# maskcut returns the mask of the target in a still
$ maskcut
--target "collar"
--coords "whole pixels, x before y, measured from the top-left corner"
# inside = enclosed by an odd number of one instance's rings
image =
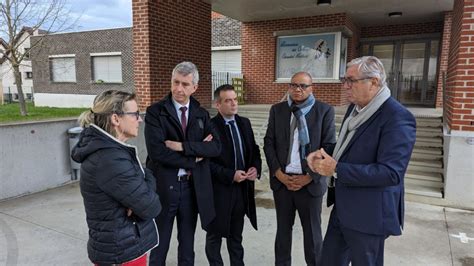
[[[172,101],[174,108],[175,106],[176,112],[179,112],[181,107],[185,106],[186,108],[187,106],[187,111],[189,111],[189,107],[191,99],[190,101],[189,99],[186,105],[183,105],[177,102],[171,97],[171,101]]]
[[[231,118],[227,118],[223,116],[222,116],[225,122],[225,124],[229,124],[230,121],[235,121],[235,116],[234,114]]]

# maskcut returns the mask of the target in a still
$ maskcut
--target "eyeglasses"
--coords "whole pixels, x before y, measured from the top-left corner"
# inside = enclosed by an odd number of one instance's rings
[[[300,88],[303,90],[304,90],[311,86],[311,85],[304,84],[290,83],[289,86],[291,89],[295,89]]]
[[[341,79],[340,77],[340,80],[343,85],[346,84],[350,87],[355,83],[357,83],[359,81],[365,80],[372,79],[371,77],[367,77],[358,79],[354,79],[342,77]]]
[[[137,112],[117,112],[118,115],[134,115],[138,121],[140,117],[140,111],[135,111]]]

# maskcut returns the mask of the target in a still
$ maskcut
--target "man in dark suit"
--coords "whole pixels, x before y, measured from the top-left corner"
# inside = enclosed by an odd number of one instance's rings
[[[311,76],[305,72],[300,72],[293,75],[289,88],[287,101],[276,104],[271,107],[268,126],[264,141],[264,149],[270,172],[270,184],[273,191],[277,220],[277,230],[275,244],[275,265],[291,265],[292,228],[294,223],[296,211],[298,211],[303,230],[305,262],[309,265],[318,265],[321,257],[322,242],[321,225],[321,209],[322,199],[327,187],[325,178],[311,171],[307,166],[306,156],[311,152],[323,148],[329,150],[333,149],[335,141],[334,109],[330,106],[315,99],[313,93]]]
[[[182,62],[175,67],[172,73],[171,86],[171,93],[159,102],[152,105],[147,109],[145,120],[145,137],[148,154],[147,167],[152,169],[157,179],[157,191],[160,196],[163,207],[162,211],[156,219],[159,235],[159,246],[152,251],[150,257],[150,265],[166,266],[166,259],[175,217],[178,225],[178,265],[194,265],[194,236],[197,220],[197,214],[199,212],[202,228],[206,230],[215,216],[212,183],[208,158],[220,155],[220,143],[212,128],[208,112],[191,96],[197,89],[199,77],[196,66],[190,62]]]
[[[323,245],[323,265],[348,265],[350,261],[354,265],[383,265],[384,241],[389,235],[400,235],[403,224],[404,208],[404,177],[416,138],[416,123],[412,114],[398,102],[390,97],[390,91],[386,84],[386,75],[382,63],[376,57],[369,56],[355,59],[349,63],[345,77],[342,82],[347,91],[348,99],[351,103],[345,116],[334,152],[328,152],[322,149],[309,155],[308,161],[312,169],[325,176],[332,176],[328,196],[328,206],[334,203]]]
[[[254,193],[254,180],[260,177],[261,167],[261,160],[259,148],[255,141],[252,128],[249,119],[238,115],[238,101],[233,86],[226,84],[217,88],[214,94],[218,114],[210,120],[217,130],[222,147],[220,155],[211,159],[210,163],[213,183],[216,214],[216,217],[206,235],[206,254],[210,265],[224,265],[220,254],[222,237],[227,238],[227,247],[230,259],[230,265],[243,265],[244,250],[242,244],[242,235],[244,224],[244,216],[247,215],[253,227],[257,230],[257,223]]]

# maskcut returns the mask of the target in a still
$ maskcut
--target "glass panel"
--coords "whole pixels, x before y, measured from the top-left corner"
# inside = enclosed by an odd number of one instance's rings
[[[422,94],[424,82],[423,81],[423,74],[425,58],[425,48],[426,44],[424,43],[408,43],[402,44],[402,62],[400,76],[399,99],[401,103],[406,104],[417,104],[422,103]]]
[[[393,70],[393,61],[394,45],[392,44],[385,44],[381,45],[374,45],[373,48],[373,55],[379,58],[384,66],[387,76],[387,83],[388,87],[392,90],[396,89],[394,85],[394,78],[395,76]]]
[[[93,66],[94,81],[101,83],[102,82],[122,82],[122,73],[121,60],[121,56],[92,56]]]
[[[362,47],[362,56],[368,56],[369,54],[369,44],[364,44]]]
[[[425,98],[425,102],[428,103],[433,103],[434,105],[436,95],[437,83],[437,77],[436,75],[438,59],[439,47],[439,42],[438,40],[434,40],[432,41],[431,42],[431,48],[429,62],[427,82],[427,88]]]
[[[71,57],[72,58],[52,58],[50,59],[51,67],[52,81],[57,82],[75,82],[76,80],[75,65],[75,58]]]

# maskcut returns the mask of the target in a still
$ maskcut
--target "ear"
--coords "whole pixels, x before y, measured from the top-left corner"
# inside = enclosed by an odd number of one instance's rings
[[[198,89],[198,85],[196,84],[197,85],[193,85],[193,92],[191,93],[193,93]]]
[[[119,116],[116,114],[112,114],[110,118],[111,122],[113,126],[119,126],[120,122]]]

